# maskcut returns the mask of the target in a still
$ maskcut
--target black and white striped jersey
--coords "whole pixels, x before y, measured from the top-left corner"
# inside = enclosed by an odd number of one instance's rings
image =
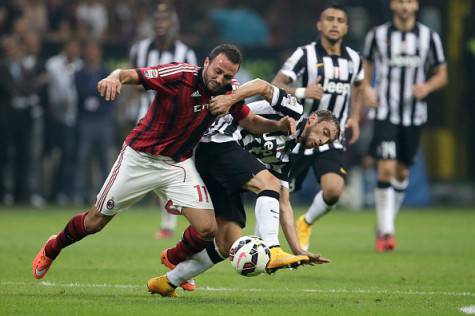
[[[252,112],[269,119],[280,120],[283,116],[287,115],[293,118],[297,121],[297,134],[292,136],[287,133],[281,132],[267,133],[260,135],[256,135],[249,132],[242,128],[228,115],[220,119],[210,128],[201,141],[220,143],[232,141],[237,141],[244,148],[261,161],[270,170],[283,181],[288,181],[288,173],[290,169],[288,162],[290,153],[297,143],[297,137],[301,132],[306,121],[303,116],[303,107],[298,103],[296,98],[287,94],[284,90],[274,87],[273,99],[271,103],[263,100],[250,103],[248,105]]]
[[[172,62],[183,62],[194,65],[197,65],[197,59],[193,50],[182,42],[176,39],[169,50],[159,51],[153,38],[148,38],[137,42],[131,47],[130,54],[130,63],[133,68],[140,68],[164,64],[168,64]],[[156,94],[152,89],[144,92],[140,98],[137,108],[137,120],[143,117],[146,113]]]
[[[435,67],[445,63],[445,59],[442,45],[439,35],[421,23],[417,23],[412,31],[401,32],[390,22],[373,28],[367,35],[365,42],[364,57],[373,64],[379,101],[378,107],[370,111],[370,117],[379,120],[386,120],[396,125],[411,126],[418,126],[424,124],[427,120],[427,103],[423,100],[418,101],[413,95],[412,89],[414,85],[424,83]]]
[[[340,123],[341,133],[341,139],[335,143],[342,143],[343,139],[345,125],[350,113],[351,97],[351,90],[354,83],[364,80],[364,72],[362,60],[359,54],[354,50],[347,46],[343,46],[340,55],[329,55],[319,41],[310,43],[310,44],[297,48],[293,54],[289,57],[281,68],[281,72],[303,87],[307,87],[309,83],[314,81],[321,75],[320,83],[324,90],[324,94],[320,100],[306,99],[302,101],[304,108],[304,112],[307,117],[310,112],[318,110],[329,110],[337,117]]]

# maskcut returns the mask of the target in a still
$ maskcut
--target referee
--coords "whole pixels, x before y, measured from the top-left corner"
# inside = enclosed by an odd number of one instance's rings
[[[155,36],[151,38],[147,38],[134,43],[130,52],[130,63],[132,68],[138,68],[166,64],[173,62],[184,62],[190,64],[197,65],[196,55],[192,49],[179,40],[177,38],[179,27],[179,23],[177,14],[173,7],[166,3],[159,3],[154,14],[154,24]],[[136,107],[129,107],[137,111],[131,115],[137,121],[143,117],[146,113],[155,96],[156,92],[152,90],[148,90],[139,94],[137,101]],[[156,232],[155,236],[157,239],[166,238],[171,238],[175,232],[177,217],[162,211],[160,230]]]
[[[308,170],[312,169],[321,186],[306,214],[297,220],[297,231],[300,243],[303,249],[308,249],[311,232],[311,225],[319,218],[331,210],[338,201],[343,191],[346,174],[346,168],[343,160],[345,145],[344,130],[347,126],[352,133],[349,143],[353,143],[359,138],[359,118],[360,98],[364,73],[362,60],[357,52],[349,47],[342,44],[343,39],[348,31],[348,15],[342,7],[334,5],[323,10],[316,25],[317,29],[320,33],[320,40],[298,48],[287,60],[280,71],[274,79],[272,83],[301,99],[304,106],[305,115],[317,110],[330,110],[339,121],[341,133],[340,139],[314,149],[306,149],[298,145],[295,149],[291,161],[291,175],[295,181],[294,190],[299,190]],[[290,85],[300,81],[300,87],[296,88]]]
[[[401,206],[405,191],[408,184],[409,168],[413,163],[419,146],[421,126],[427,121],[427,105],[425,99],[431,92],[441,88],[447,84],[447,70],[443,49],[439,35],[428,27],[416,21],[416,16],[419,6],[418,0],[390,0],[390,7],[393,13],[392,21],[374,28],[367,34],[364,51],[366,76],[365,83],[365,91],[371,105],[377,106],[368,113],[374,121],[374,133],[369,152],[378,160],[378,183],[375,192],[375,200],[377,219],[376,251],[381,252],[395,249],[395,218]],[[373,72],[376,85],[375,89],[370,87]]]

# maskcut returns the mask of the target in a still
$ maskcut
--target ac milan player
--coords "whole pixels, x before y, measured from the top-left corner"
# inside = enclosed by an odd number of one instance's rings
[[[276,122],[254,115],[247,106],[241,103],[229,107],[221,106],[209,106],[210,100],[213,96],[232,91],[232,79],[240,67],[241,54],[234,45],[223,44],[215,48],[205,60],[202,68],[182,63],[177,63],[137,69],[115,70],[107,77],[98,83],[98,92],[109,101],[115,100],[123,84],[141,84],[147,89],[156,90],[157,94],[146,115],[129,134],[115,163],[94,204],[89,210],[75,215],[57,235],[51,236],[35,257],[31,271],[36,279],[43,278],[62,249],[80,240],[88,235],[98,232],[119,212],[127,209],[149,192],[154,191],[166,204],[167,211],[184,215],[194,229],[193,242],[199,244],[213,239],[216,231],[215,213],[206,188],[195,167],[191,157],[193,149],[203,134],[215,119],[215,115],[220,115],[229,112],[245,128],[255,133],[260,133],[270,131],[291,130],[295,122],[287,117]]]

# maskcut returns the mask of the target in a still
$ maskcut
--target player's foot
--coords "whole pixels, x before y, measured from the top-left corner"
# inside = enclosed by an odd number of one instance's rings
[[[176,297],[178,296],[176,292],[176,287],[169,283],[169,281],[166,275],[161,275],[163,276],[156,277],[149,280],[148,280],[147,284],[148,290],[151,294],[159,294],[163,297]]]
[[[270,249],[271,257],[269,263],[267,264],[266,271],[269,273],[273,273],[280,269],[285,268],[295,268],[303,264],[308,263],[310,260],[308,256],[298,255],[292,255],[283,251],[281,247],[277,246]]]
[[[171,270],[175,268],[175,265],[169,261],[168,256],[168,252],[169,248],[168,248],[164,250],[163,250],[160,256],[161,261],[163,265],[164,265]],[[194,279],[190,279],[180,284],[180,287],[187,291],[194,291],[197,287],[196,283]]]
[[[376,245],[375,247],[377,252],[391,251],[395,250],[396,246],[396,241],[394,235],[388,234],[383,235],[379,234],[377,234],[376,239]]]
[[[56,235],[51,235],[46,242],[37,254],[33,261],[32,266],[32,272],[33,276],[37,279],[41,279],[45,277],[53,261],[53,259],[48,258],[45,253],[45,247],[48,242],[53,239],[56,238]]]
[[[166,229],[161,229],[155,232],[155,239],[159,240],[162,239],[169,239],[173,237],[174,236],[174,232],[172,230]]]
[[[298,219],[296,223],[296,230],[299,243],[303,250],[307,251],[309,248],[310,237],[312,232],[312,225],[307,223],[305,220],[304,214],[298,218]]]

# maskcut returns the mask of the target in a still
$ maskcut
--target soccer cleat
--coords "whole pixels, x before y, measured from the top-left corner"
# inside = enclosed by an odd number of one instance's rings
[[[303,264],[311,262],[308,256],[298,255],[292,255],[284,252],[280,246],[277,246],[270,249],[271,256],[266,268],[266,272],[270,274],[275,272],[280,269],[287,268],[295,268]]]
[[[396,241],[394,236],[390,234],[387,234],[383,235],[377,234],[376,239],[376,245],[375,247],[377,252],[391,251],[395,250],[396,246]]]
[[[168,253],[169,248],[163,250],[160,256],[161,262],[164,265],[171,270],[175,269],[175,265],[169,261],[167,253]],[[194,279],[189,279],[189,280],[182,282],[180,285],[181,288],[187,291],[193,291],[197,288],[196,283]]]
[[[58,235],[51,235],[46,242],[37,254],[34,259],[32,265],[32,272],[33,276],[37,279],[41,279],[44,278],[50,267],[53,261],[53,259],[48,258],[45,253],[45,247],[48,242],[53,239]]]
[[[148,280],[147,284],[148,290],[151,294],[159,294],[163,297],[177,297],[176,288],[170,284],[168,279],[166,275],[161,275],[163,276],[156,277],[149,280]]]
[[[303,250],[307,251],[309,248],[310,237],[312,232],[312,225],[307,223],[305,220],[304,214],[298,218],[298,219],[296,223],[296,230],[299,243]]]
[[[174,237],[174,233],[172,230],[166,229],[161,229],[155,232],[155,239],[159,240],[162,239],[169,239]]]

